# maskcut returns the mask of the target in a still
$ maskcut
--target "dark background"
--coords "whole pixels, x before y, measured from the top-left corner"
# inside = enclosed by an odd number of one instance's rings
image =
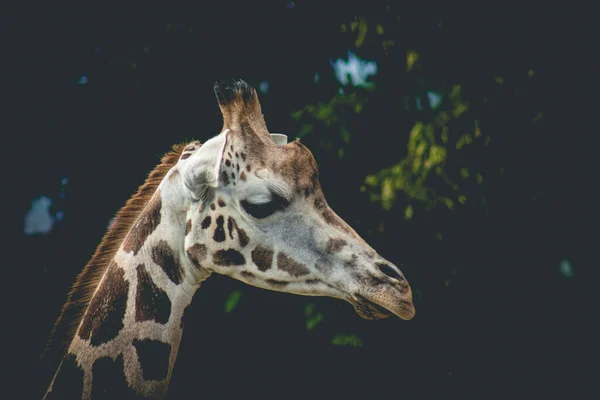
[[[364,321],[347,304],[334,299],[302,297],[264,291],[215,275],[202,285],[194,299],[171,384],[169,398],[299,397],[332,398],[535,398],[587,398],[586,384],[597,362],[587,343],[593,332],[581,322],[593,322],[597,315],[586,311],[594,292],[582,289],[587,273],[584,251],[598,235],[589,232],[592,200],[587,193],[596,180],[582,178],[595,167],[593,139],[582,121],[593,105],[585,95],[592,23],[587,13],[552,10],[409,11],[376,3],[354,8],[279,2],[263,8],[226,4],[189,12],[195,23],[177,24],[174,18],[147,16],[143,9],[126,19],[95,10],[50,9],[22,10],[3,16],[3,130],[7,213],[10,236],[5,284],[5,363],[13,365],[8,376],[21,398],[39,398],[47,386],[47,372],[36,363],[69,287],[100,241],[109,221],[171,145],[193,138],[205,141],[219,132],[222,120],[211,89],[215,80],[242,77],[255,86],[267,79],[270,91],[259,95],[269,130],[295,136],[300,127],[290,114],[308,104],[329,100],[338,87],[328,60],[346,56],[354,41],[339,31],[357,15],[382,22],[400,50],[385,57],[366,48],[352,51],[378,61],[376,96],[363,116],[351,121],[352,141],[338,157],[339,133],[315,130],[302,138],[320,164],[322,186],[331,206],[384,256],[403,267],[414,292],[417,314],[413,320]],[[401,203],[387,211],[359,190],[367,176],[404,158],[408,134],[415,121],[430,118],[426,112],[397,109],[398,98],[415,94],[416,79],[404,70],[406,49],[416,49],[422,56],[418,78],[436,84],[459,83],[492,139],[490,148],[471,151],[465,159],[448,159],[449,172],[462,162],[483,173],[486,184],[469,194],[486,200],[451,210],[439,206],[429,211],[413,202],[415,217],[405,221]],[[68,177],[65,197],[53,205],[65,215],[48,235],[24,236],[23,220],[32,199],[44,194],[57,200],[63,177]],[[364,347],[334,346],[330,339],[340,333],[359,336]],[[312,330],[306,328],[305,306],[311,302],[325,319]],[[243,291],[239,305],[228,314],[223,305],[233,290]],[[562,258],[572,262],[574,275],[567,279],[558,268]],[[494,99],[493,107],[476,107],[483,96]],[[493,77],[503,76],[507,85],[498,90]],[[530,122],[537,111],[545,115],[537,125]],[[527,80],[527,70],[535,70],[535,80]],[[520,90],[525,94],[515,99],[508,94]],[[88,84],[76,83],[85,74]],[[312,82],[317,71],[322,81]]]

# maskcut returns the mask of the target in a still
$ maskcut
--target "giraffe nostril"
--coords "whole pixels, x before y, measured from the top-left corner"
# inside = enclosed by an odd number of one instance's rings
[[[377,263],[376,266],[378,267],[381,272],[390,277],[396,279],[400,281],[404,281],[405,280],[401,273],[389,265],[387,264],[381,263]]]

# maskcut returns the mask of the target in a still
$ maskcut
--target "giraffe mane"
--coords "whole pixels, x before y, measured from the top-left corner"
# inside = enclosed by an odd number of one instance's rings
[[[60,351],[61,356],[74,336],[78,325],[92,297],[99,282],[112,259],[145,206],[157,189],[159,185],[168,172],[178,161],[185,147],[185,143],[173,145],[171,150],[162,157],[160,162],[148,175],[144,183],[139,187],[137,191],[116,214],[114,222],[107,230],[92,256],[83,269],[78,275],[69,293],[59,316],[55,322],[40,359],[49,362],[60,362],[60,359],[51,359],[54,353]]]

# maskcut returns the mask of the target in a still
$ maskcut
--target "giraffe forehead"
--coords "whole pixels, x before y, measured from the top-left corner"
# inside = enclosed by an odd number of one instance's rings
[[[277,189],[277,185],[281,187],[282,194],[288,191],[308,194],[314,192],[320,188],[318,181],[318,169],[317,164],[310,150],[303,145],[299,141],[295,141],[287,145],[271,147],[266,151],[260,152],[257,161],[252,157],[249,159],[260,166],[254,170],[257,177],[266,181]]]

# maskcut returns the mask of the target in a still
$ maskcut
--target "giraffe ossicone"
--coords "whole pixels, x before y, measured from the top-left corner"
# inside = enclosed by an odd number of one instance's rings
[[[212,273],[226,275],[257,287],[302,295],[335,297],[350,302],[361,317],[377,320],[393,315],[410,320],[415,314],[410,286],[399,269],[376,252],[328,206],[319,182],[317,165],[310,151],[298,140],[287,143],[287,135],[268,133],[255,90],[242,81],[215,85],[215,92],[224,122],[222,132],[202,144],[197,141],[175,147],[150,174],[147,180],[119,212],[93,257],[79,276],[57,323],[58,329],[73,318],[75,329],[70,335],[45,398],[82,398],[139,396],[149,398],[165,398],[183,331],[182,317],[195,292]]]

